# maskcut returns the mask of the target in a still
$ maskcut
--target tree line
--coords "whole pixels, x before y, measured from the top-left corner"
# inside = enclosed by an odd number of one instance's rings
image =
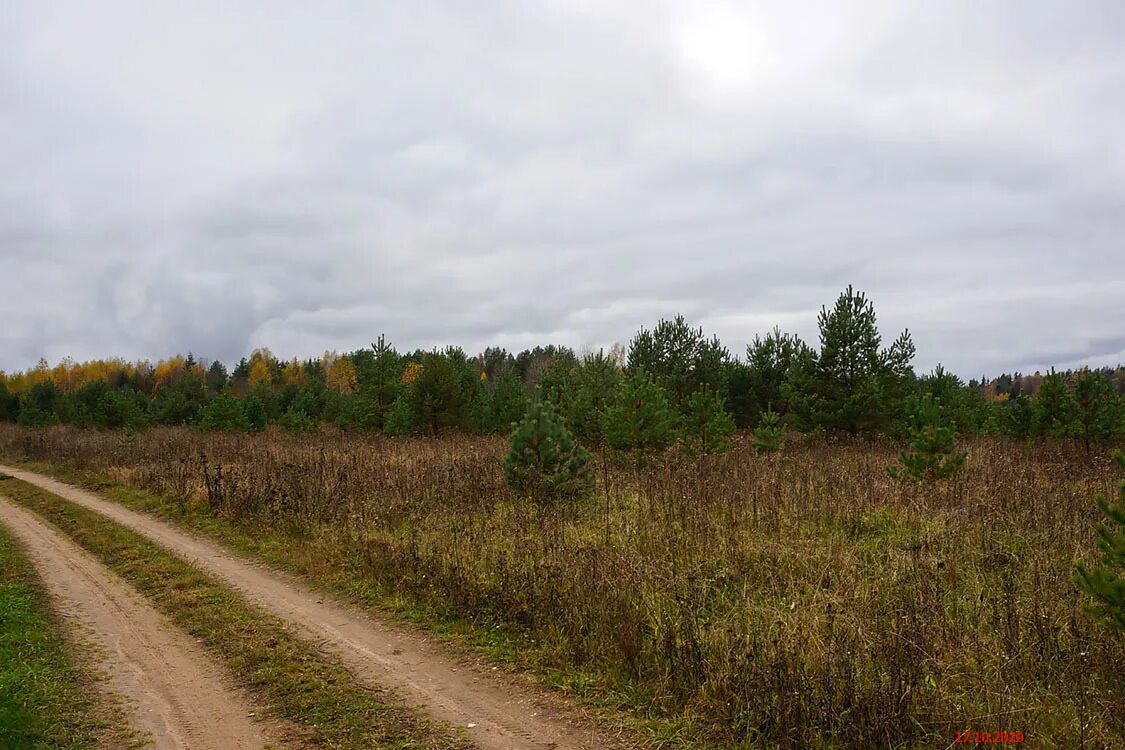
[[[940,366],[920,377],[912,369],[915,347],[906,330],[886,344],[878,327],[873,303],[850,286],[818,316],[819,340],[815,346],[779,329],[755,338],[741,358],[679,316],[638,331],[627,346],[580,356],[568,347],[542,346],[515,354],[495,347],[471,357],[458,347],[399,353],[382,336],[368,348],[318,359],[281,361],[266,349],[258,349],[228,372],[224,364],[177,356],[154,365],[107,359],[80,364],[68,360],[51,369],[45,361],[29,371],[0,376],[0,419],[35,426],[63,423],[94,428],[140,428],[151,425],[191,425],[218,430],[260,430],[273,423],[292,430],[315,430],[321,423],[393,435],[443,432],[508,433],[534,403],[549,407],[578,441],[586,445],[607,444],[640,452],[658,450],[677,440],[698,451],[717,450],[734,427],[755,428],[766,437],[779,430],[850,434],[904,434],[923,399],[933,402],[960,434],[1077,438],[1089,444],[1118,440],[1125,432],[1125,368],[1014,375],[965,382]]]

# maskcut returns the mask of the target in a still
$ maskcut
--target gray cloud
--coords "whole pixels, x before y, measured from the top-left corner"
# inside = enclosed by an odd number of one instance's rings
[[[909,326],[919,347],[918,369],[942,362],[963,375],[1125,361],[1125,251],[1125,156],[1118,139],[1125,122],[1125,11],[1119,3],[908,4],[642,3],[345,4],[203,3],[179,10],[155,3],[15,3],[0,30],[0,227],[0,368],[23,369],[42,356],[158,358],[183,350],[231,362],[260,344],[288,357],[363,347],[383,331],[402,349],[454,343],[473,351],[488,345],[610,345],[662,316],[683,312],[739,352],[754,335],[779,325],[814,340],[816,312],[850,282],[872,295],[888,338]]]

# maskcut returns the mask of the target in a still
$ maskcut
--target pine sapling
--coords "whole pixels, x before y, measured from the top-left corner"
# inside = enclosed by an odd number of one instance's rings
[[[785,435],[785,430],[781,423],[780,415],[771,409],[763,413],[759,425],[754,429],[752,445],[758,453],[774,453],[780,451],[782,442]]]
[[[1098,546],[1101,553],[1101,563],[1089,569],[1081,563],[1076,565],[1076,576],[1079,587],[1096,600],[1091,609],[1103,619],[1114,630],[1125,633],[1125,480],[1119,484],[1117,501],[1112,504],[1105,495],[1098,495],[1096,501],[1111,523],[1098,526]],[[1120,467],[1125,470],[1125,452],[1119,452],[1113,456]]]
[[[726,410],[723,398],[715,391],[707,389],[700,389],[693,394],[688,405],[688,411],[682,421],[680,437],[685,449],[692,455],[704,455],[724,452],[730,449],[730,438],[735,430],[734,419]]]
[[[917,404],[910,417],[908,428],[911,439],[908,448],[900,454],[898,467],[889,467],[888,472],[892,477],[908,483],[930,483],[953,476],[963,467],[966,459],[966,452],[956,452],[956,429],[944,421],[940,404],[927,393]]]
[[[594,483],[589,451],[577,444],[550,407],[543,402],[536,402],[529,407],[525,416],[516,426],[510,437],[510,448],[504,462],[505,478],[510,487],[518,493],[540,501],[579,498],[593,493]]]
[[[603,415],[602,422],[606,441],[611,448],[631,454],[638,465],[643,464],[649,456],[657,454],[669,447],[676,438],[675,417],[663,388],[652,379],[644,370],[629,373],[621,382],[614,395],[613,402]]]

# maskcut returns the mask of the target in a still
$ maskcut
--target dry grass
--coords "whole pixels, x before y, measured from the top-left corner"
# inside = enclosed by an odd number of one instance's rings
[[[598,458],[599,495],[579,504],[541,508],[513,496],[502,481],[500,438],[386,439],[345,435],[219,435],[161,428],[132,437],[62,428],[34,431],[0,428],[0,452],[79,470],[93,470],[172,499],[187,513],[213,515],[252,534],[285,538],[297,557],[315,551],[324,570],[399,598],[431,619],[468,621],[481,630],[509,633],[524,650],[522,663],[586,676],[570,685],[721,746],[945,746],[962,730],[1021,730],[1040,747],[1119,747],[1125,740],[1125,643],[1090,618],[1073,582],[1072,562],[1093,557],[1096,511],[1091,497],[1116,485],[1111,461],[1069,445],[987,440],[969,442],[969,463],[961,477],[936,488],[902,488],[885,475],[896,449],[886,444],[813,442],[792,447],[779,457],[758,457],[740,440],[730,453],[701,463],[673,457],[642,469]]]

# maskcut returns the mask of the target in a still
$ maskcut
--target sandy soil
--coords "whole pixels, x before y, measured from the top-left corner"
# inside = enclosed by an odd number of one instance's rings
[[[103,661],[99,666],[107,675],[109,688],[125,698],[133,728],[151,737],[151,746],[163,750],[249,750],[268,747],[263,729],[249,717],[253,710],[236,691],[226,688],[221,671],[189,636],[173,626],[142,597],[90,555],[32,513],[0,497],[0,520],[22,545],[43,580],[51,600],[65,627],[80,642],[94,642]]]
[[[495,671],[451,658],[439,645],[411,629],[375,619],[360,611],[340,604],[298,582],[295,578],[241,558],[209,541],[192,536],[156,518],[136,512],[55,479],[2,464],[0,470],[106,516],[151,539],[183,559],[220,578],[236,588],[257,605],[274,612],[341,656],[361,679],[401,690],[407,699],[427,709],[435,718],[461,726],[478,747],[499,750],[531,748],[588,748],[592,750],[633,745],[594,731],[573,712],[529,685]]]

